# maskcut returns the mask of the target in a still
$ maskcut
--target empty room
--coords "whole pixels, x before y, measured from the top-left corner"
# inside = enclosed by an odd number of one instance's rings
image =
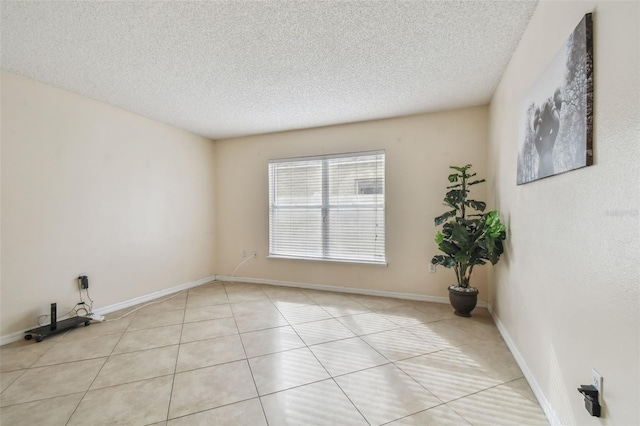
[[[640,1],[334,1],[2,1],[0,8],[0,137],[0,425],[503,425],[640,425]]]

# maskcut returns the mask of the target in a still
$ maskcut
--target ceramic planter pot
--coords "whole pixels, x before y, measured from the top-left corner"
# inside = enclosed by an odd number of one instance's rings
[[[465,317],[471,317],[471,312],[476,306],[477,302],[478,292],[476,288],[475,291],[461,291],[457,290],[457,287],[451,286],[449,289],[449,297],[450,303],[454,309],[454,314],[458,316]]]

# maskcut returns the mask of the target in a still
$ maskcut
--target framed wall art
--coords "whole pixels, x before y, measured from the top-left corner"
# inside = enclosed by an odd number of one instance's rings
[[[517,172],[517,184],[519,185],[593,164],[592,134],[593,130],[593,37],[592,14],[587,14],[579,23],[563,46],[525,96],[521,105],[519,142]]]

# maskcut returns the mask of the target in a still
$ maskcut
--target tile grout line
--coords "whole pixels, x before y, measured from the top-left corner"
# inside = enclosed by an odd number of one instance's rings
[[[417,333],[416,326],[441,322],[447,322],[450,318],[442,318],[427,322],[421,322],[418,324],[404,325],[386,318],[384,314],[379,312],[386,309],[374,310],[350,297],[354,302],[359,303],[370,310],[367,312],[361,312],[353,314],[342,315],[337,317],[329,312],[312,298],[307,295],[304,295],[314,304],[306,303],[300,309],[308,308],[310,306],[315,306],[319,307],[331,317],[329,318],[315,319],[310,321],[293,324],[288,318],[284,316],[283,311],[278,307],[274,301],[278,295],[271,296],[267,293],[261,290],[265,297],[281,316],[288,327],[290,327],[301,342],[303,346],[259,355],[249,358],[246,349],[242,335],[254,332],[284,327],[282,326],[276,326],[265,329],[254,330],[240,333],[238,326],[237,315],[233,310],[232,305],[229,300],[229,293],[225,284],[220,282],[224,290],[229,304],[236,329],[237,334],[243,347],[244,359],[249,367],[257,397],[261,405],[262,412],[265,420],[268,423],[264,406],[261,401],[263,397],[321,382],[331,379],[351,404],[367,423],[369,422],[351,400],[335,379],[348,375],[388,365],[392,365],[404,374],[408,376],[422,388],[429,392],[437,400],[441,403],[435,406],[389,421],[392,422],[404,418],[410,417],[419,413],[427,411],[437,407],[445,406],[465,421],[470,422],[465,417],[449,406],[449,404],[502,386],[523,379],[522,375],[516,378],[511,378],[505,381],[486,374],[482,368],[482,364],[478,364],[472,359],[465,360],[465,358],[459,358],[461,362],[471,368],[480,372],[485,376],[499,382],[484,389],[478,390],[451,400],[451,401],[444,402],[434,394],[429,389],[400,367],[398,363],[430,355],[448,351],[454,351],[458,348],[467,344],[448,347],[442,347],[428,339],[429,336],[421,336]],[[304,348],[312,354],[315,359],[328,375],[328,378],[322,379],[276,391],[271,392],[260,395],[258,392],[256,380],[250,361],[255,358],[297,350]],[[331,374],[318,358],[312,349],[314,346],[346,340],[355,338],[353,337],[357,337],[359,341],[364,341],[367,347],[377,353],[388,362],[384,364],[368,367],[334,376]],[[395,327],[391,329],[380,330],[365,334],[356,334],[352,337],[344,337],[339,339],[316,343],[309,345],[302,337],[296,326],[307,324],[319,323],[323,321],[327,321],[331,319],[335,320],[344,327],[352,332],[354,331],[339,319],[341,318],[352,317],[366,313],[375,313],[393,323]],[[421,353],[393,361],[373,346],[373,344],[364,339],[368,336],[394,331],[399,331],[401,330],[411,334],[420,340],[436,347],[437,351]],[[79,407],[86,396],[90,391],[91,387],[95,384],[98,377],[112,357],[131,353],[140,352],[173,346],[169,345],[115,354],[116,347],[120,344],[126,333],[130,331],[132,325],[139,313],[132,316],[131,322],[126,327],[111,350],[110,354],[106,356],[104,361],[97,373],[82,396],[67,420],[67,425],[76,413]],[[169,402],[165,422],[169,422],[169,415],[171,404],[179,356],[182,344],[181,340],[185,325],[187,302],[185,299],[185,306],[183,310],[180,335],[178,342],[178,351],[174,365],[173,373],[155,377],[160,377],[172,375],[172,383],[171,390],[169,394]],[[28,371],[39,367],[32,367],[44,356],[55,348],[65,343],[65,338],[69,332],[62,335],[60,340],[53,342],[54,344],[43,353],[37,357],[35,361],[22,371],[7,387],[3,393],[24,374]],[[221,405],[212,409],[214,409],[254,399],[253,397]],[[392,345],[391,349],[401,350],[404,346],[400,344],[400,347]],[[66,396],[68,395],[58,395],[52,397],[41,399],[44,400]],[[239,361],[238,360],[215,364],[216,365],[222,365]],[[180,418],[195,414],[195,412],[176,417]],[[77,361],[70,361],[68,362],[62,362],[54,365],[66,364],[75,362]],[[209,339],[215,340],[227,336],[217,336]],[[7,407],[23,404],[25,403],[10,404]],[[137,331],[149,330],[157,327],[152,327],[148,329],[134,330]],[[90,360],[104,357],[87,358],[86,360]],[[207,367],[199,367],[189,371],[201,369]],[[148,378],[134,381],[135,382],[148,380]],[[211,409],[196,411],[199,412],[209,411]],[[539,405],[537,401],[533,400],[532,403]],[[337,308],[337,313],[341,312],[341,308]],[[35,401],[28,401],[28,403],[42,401],[39,400]],[[210,340],[208,339],[201,339],[196,341]],[[410,328],[416,328],[413,332]],[[476,369],[474,365],[480,365]],[[480,326],[485,324],[481,321]],[[51,365],[41,367],[50,367]],[[120,385],[111,385],[115,387]],[[244,301],[250,302],[254,300]],[[309,332],[313,333],[313,329]],[[386,346],[382,347],[386,350]],[[85,361],[84,359],[78,361]],[[528,401],[530,399],[525,397]],[[204,319],[202,321],[208,321]]]
[[[100,367],[97,373],[87,388],[84,392],[82,397],[67,420],[66,424],[64,425],[68,425],[71,420],[76,413],[82,402],[91,388],[91,387],[95,382],[100,373],[101,372],[111,356],[112,356],[115,349],[122,339],[134,318],[137,316],[137,311],[133,316],[132,320],[121,334],[119,339],[114,345],[109,355],[105,357],[105,360]]]
[[[298,337],[303,343],[305,348],[309,351],[319,364],[325,371],[328,374],[329,378],[297,386],[300,387],[327,380],[331,380],[338,388],[351,404],[355,410],[359,413],[362,418],[367,424],[371,425],[371,424],[360,410],[349,397],[340,386],[337,382],[332,374],[328,370],[326,366],[319,360],[317,356],[298,332],[293,325],[289,323],[285,316],[285,320],[290,324],[291,329],[295,332]],[[331,319],[335,319],[333,315]],[[324,310],[322,306],[319,307]],[[330,315],[331,315],[329,312],[325,311]],[[340,340],[346,340],[345,338]],[[321,319],[317,321],[322,321]],[[294,388],[289,388],[288,390]],[[278,309],[277,307],[276,305],[276,309]],[[314,299],[309,298],[312,300]],[[278,392],[273,392],[276,393]]]
[[[243,350],[245,356],[244,360],[248,367],[251,375],[255,390],[256,394],[256,398],[260,404],[261,410],[267,426],[270,425],[266,415],[260,394],[257,388],[257,386],[253,372],[253,370],[251,367],[245,345],[238,327],[236,318],[232,306],[231,309],[234,321]],[[224,291],[229,301],[226,285],[222,283]],[[237,401],[233,403],[241,402]],[[231,305],[230,300],[229,303]]]
[[[180,351],[182,335],[184,328],[184,319],[186,315],[186,311],[188,295],[189,291],[187,291],[187,296],[185,299],[185,306],[183,312],[183,321],[181,325],[180,333],[178,341],[178,350],[176,356],[176,360],[175,360],[171,383],[171,388],[169,394],[169,400],[167,406],[166,414],[164,422],[167,424],[169,420],[170,411],[173,395],[173,391],[175,383],[175,380],[177,372],[177,367],[180,355]]]

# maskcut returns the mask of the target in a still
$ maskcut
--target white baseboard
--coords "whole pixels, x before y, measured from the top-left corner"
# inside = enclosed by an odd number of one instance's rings
[[[235,277],[216,275],[216,281],[263,284],[277,286],[292,287],[301,288],[324,291],[329,291],[363,295],[385,297],[439,303],[450,304],[447,297],[428,296],[409,293],[393,292],[378,290],[336,286],[329,285],[294,282],[245,277]],[[477,307],[482,308],[487,308],[487,302],[482,301],[478,301]]]
[[[95,314],[103,315],[123,309],[146,302],[151,301],[166,296],[211,282],[215,280],[215,276],[211,276],[200,279],[196,281],[190,282],[166,289],[118,303],[94,310]]]
[[[213,281],[217,281],[264,284],[268,285],[301,288],[324,291],[328,291],[384,297],[448,304],[449,302],[448,297],[442,297],[396,292],[318,284],[243,277],[235,277],[216,275],[180,285],[156,292],[94,310],[96,314],[103,315],[156,299],[198,286]],[[22,339],[27,329],[0,337],[0,345],[7,344]],[[487,302],[478,300],[477,307],[482,308],[487,308]]]
[[[22,330],[24,331],[20,331],[9,334],[4,336],[0,336],[0,346],[17,341],[23,339],[25,334],[23,333],[27,330]]]
[[[529,384],[551,426],[561,426],[561,423],[556,414],[552,406],[535,379],[535,377],[527,365],[507,331],[497,315],[495,313],[491,304],[488,305],[488,310],[504,340],[514,357],[524,376]]]
[[[161,297],[166,296],[204,284],[215,280],[215,276],[210,276],[163,290],[118,303],[94,310],[93,312],[100,315],[104,315],[108,313],[113,312],[156,299]],[[23,339],[25,331],[26,331],[34,327],[3,336],[0,336],[0,346],[6,344]]]

